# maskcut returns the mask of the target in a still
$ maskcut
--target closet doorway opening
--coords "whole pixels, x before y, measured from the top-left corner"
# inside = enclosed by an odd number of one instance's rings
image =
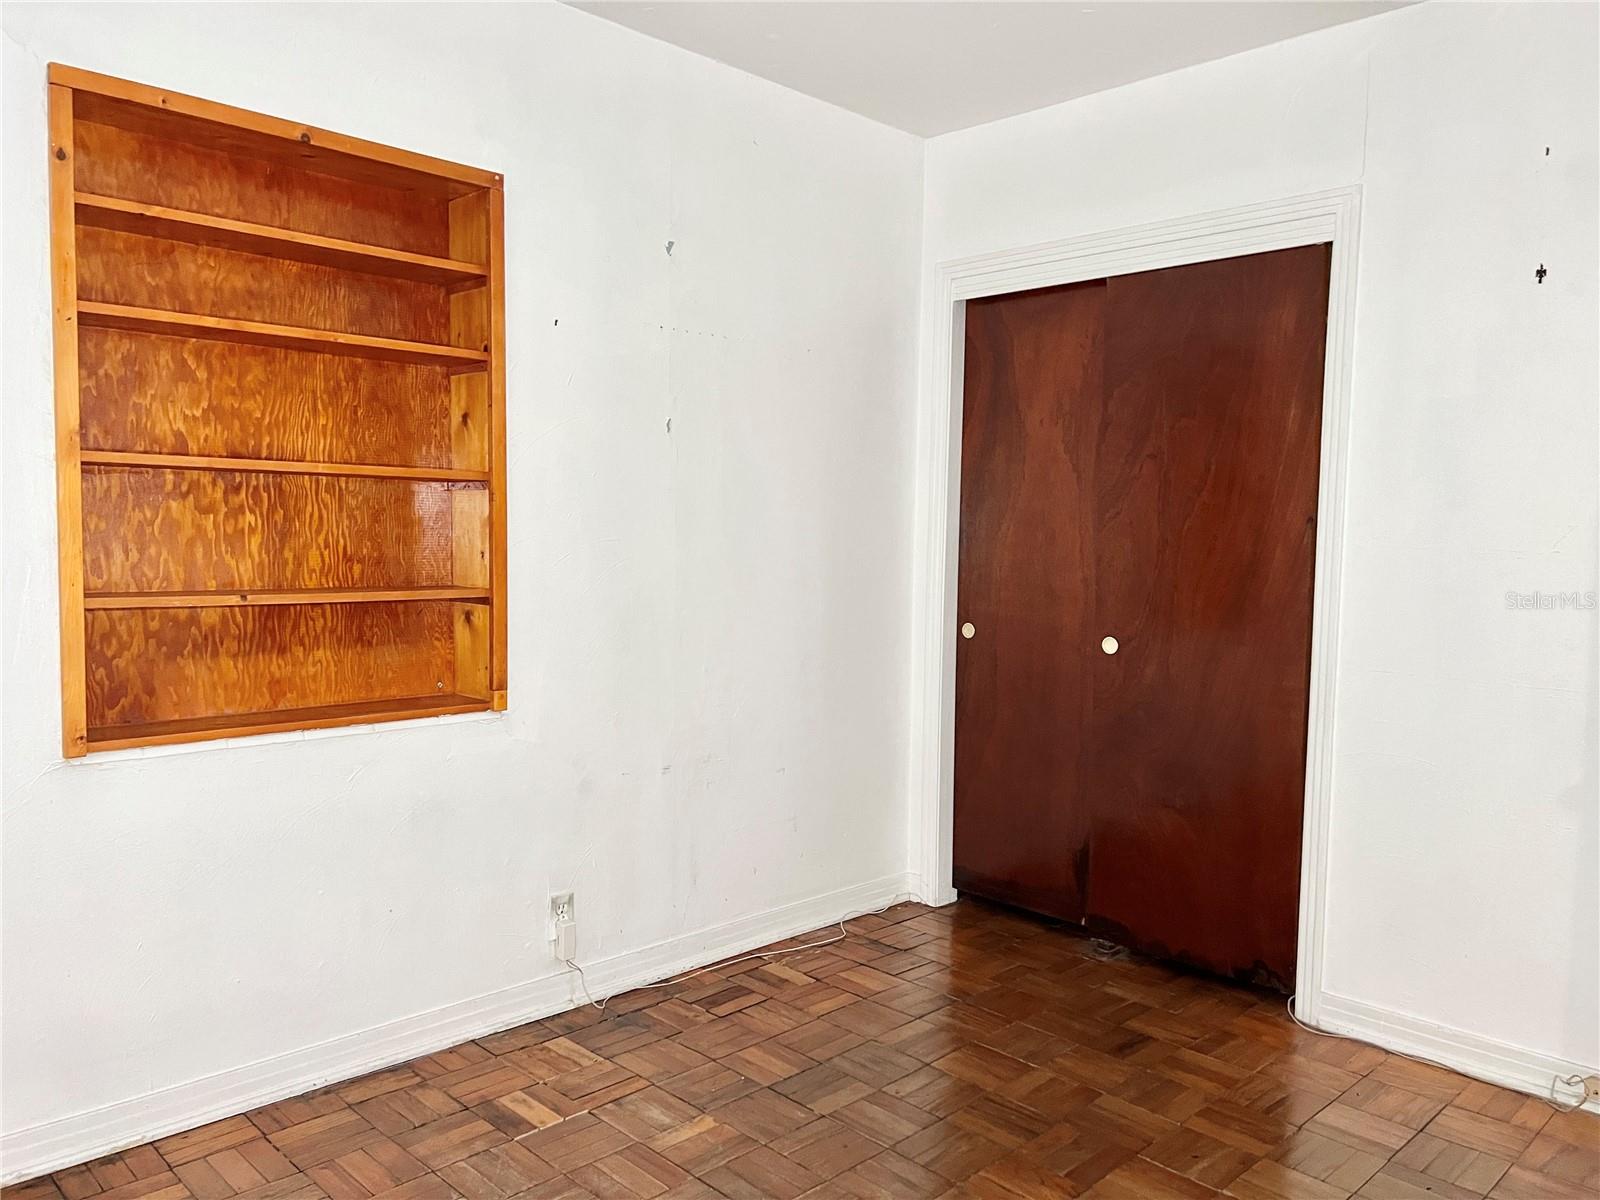
[[[930,300],[929,435],[920,464],[929,499],[922,568],[922,718],[916,763],[923,802],[922,870],[928,898],[947,902],[959,888],[1057,916],[1163,956],[1296,993],[1297,1014],[1315,1020],[1320,981],[1327,804],[1358,197],[1354,188],[942,264]]]

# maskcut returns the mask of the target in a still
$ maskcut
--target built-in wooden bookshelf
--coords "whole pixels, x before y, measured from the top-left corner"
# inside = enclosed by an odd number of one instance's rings
[[[49,73],[64,754],[71,758],[93,751],[505,708],[506,700],[505,429],[502,178],[497,174],[55,64]]]

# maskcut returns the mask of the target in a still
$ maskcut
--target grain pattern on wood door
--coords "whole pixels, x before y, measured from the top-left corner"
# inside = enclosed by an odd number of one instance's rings
[[[1111,278],[1106,288],[1106,401],[1095,460],[1095,637],[1115,636],[1120,650],[1094,663],[1092,763],[1084,796],[1092,806],[1087,923],[1136,946],[1225,974],[1286,986],[1295,967],[1329,247],[1319,245]]]
[[[1094,282],[967,302],[961,484],[956,695],[954,874],[956,887],[1071,920],[1082,919],[1089,812],[1077,799],[1089,719],[1088,639],[1092,620],[1092,526],[1082,518],[1092,504],[1091,465],[1103,394],[1101,367],[1104,282]]]

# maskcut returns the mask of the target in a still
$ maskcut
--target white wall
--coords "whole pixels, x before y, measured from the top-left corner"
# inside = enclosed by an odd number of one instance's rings
[[[905,890],[904,762],[921,142],[570,9],[548,6],[6,6],[4,16],[4,499],[3,1114],[9,1177],[134,1136],[136,1123],[190,1125],[201,1102],[227,1108],[265,1080],[286,1094],[358,1057],[447,1041],[466,1025],[511,1024],[520,1007],[566,1008],[567,987],[529,985],[556,972],[543,936],[548,892],[576,888],[582,961],[646,951],[638,970],[812,926]],[[507,178],[511,709],[501,718],[64,764],[59,755],[44,73],[50,59],[131,78],[502,171]]]
[[[1426,4],[938,139],[928,143],[924,221],[925,264],[1360,182],[1363,186],[1343,608],[1338,673],[1325,987],[1347,1026],[1448,1055],[1469,1069],[1496,1070],[1496,1055],[1520,1061],[1529,1080],[1554,1063],[1600,1063],[1600,931],[1596,612],[1507,610],[1507,591],[1588,591],[1597,588],[1597,212],[1596,10],[1593,6]]]
[[[920,142],[583,15],[553,7],[9,6],[4,11],[4,564],[1,572],[4,1174],[15,1177],[217,1111],[566,1001],[542,938],[547,892],[577,888],[583,957],[628,978],[890,896],[908,885],[905,791],[918,267],[948,258],[1361,181],[1364,191],[1326,986],[1375,1013],[1440,1023],[1452,1040],[1594,1065],[1597,1052],[1596,615],[1506,610],[1505,591],[1596,588],[1596,28],[1593,8],[1425,5],[937,140]],[[43,69],[54,58],[501,170],[507,175],[513,705],[505,717],[64,764],[58,751]]]

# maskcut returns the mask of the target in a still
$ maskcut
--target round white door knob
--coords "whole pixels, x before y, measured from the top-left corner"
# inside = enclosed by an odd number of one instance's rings
[[[975,635],[975,628],[972,623],[968,622],[961,625],[961,633],[963,638],[970,639]]]
[[[1108,636],[1102,639],[1101,648],[1105,654],[1111,655],[1116,653],[1119,648],[1119,643],[1115,637]]]

